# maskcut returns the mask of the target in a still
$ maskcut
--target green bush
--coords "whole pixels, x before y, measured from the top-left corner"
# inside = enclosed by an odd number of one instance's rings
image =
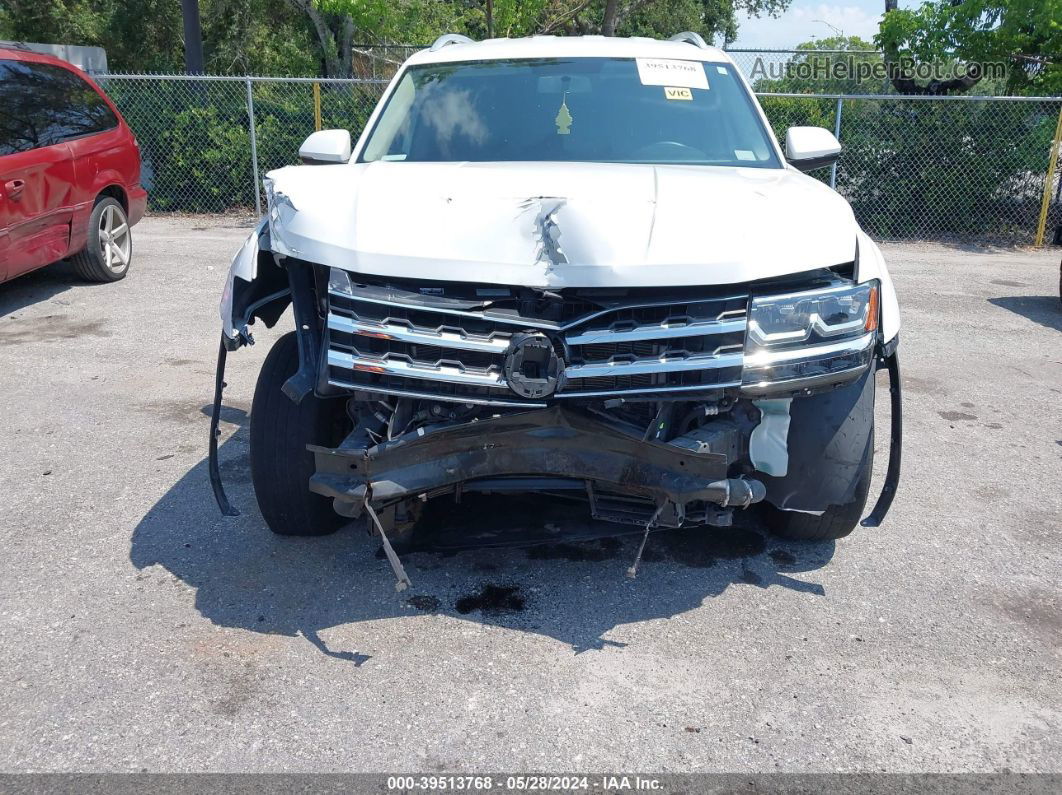
[[[1039,210],[1049,146],[1059,108],[1035,103],[967,101],[858,100],[846,101],[842,117],[841,139],[844,147],[835,187],[850,200],[855,214],[870,234],[882,238],[942,238],[953,237],[1032,238]]]
[[[253,82],[252,86],[259,179],[253,182],[245,82],[232,81],[183,81],[154,78],[123,79],[102,77],[100,82],[122,112],[140,142],[144,163],[143,180],[149,191],[149,208],[164,212],[213,212],[255,207],[254,186],[268,170],[297,162],[298,147],[315,128],[312,83]],[[379,84],[321,84],[322,123],[325,128],[346,128],[358,136],[383,89]]]

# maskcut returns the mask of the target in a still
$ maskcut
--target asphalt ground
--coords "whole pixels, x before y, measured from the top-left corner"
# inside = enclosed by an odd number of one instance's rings
[[[406,556],[413,589],[396,594],[391,571],[372,540],[353,527],[325,539],[277,538],[263,528],[248,477],[247,420],[257,369],[281,328],[257,331],[258,345],[230,356],[221,467],[240,518],[222,518],[212,499],[204,461],[219,326],[216,308],[230,258],[249,228],[235,219],[149,218],[135,229],[135,261],[128,278],[114,285],[85,285],[63,263],[0,286],[0,771],[788,771],[1059,771],[1062,752],[1062,308],[1057,295],[1059,252],[920,245],[885,246],[901,298],[906,435],[903,483],[887,523],[833,544],[796,545],[767,538],[749,516],[735,529],[653,534],[638,579],[625,578],[637,538]],[[498,504],[469,499],[436,515],[453,531],[586,529],[581,508],[526,500]],[[888,421],[883,381],[879,381],[879,424]],[[885,433],[879,433],[877,489],[884,466]]]

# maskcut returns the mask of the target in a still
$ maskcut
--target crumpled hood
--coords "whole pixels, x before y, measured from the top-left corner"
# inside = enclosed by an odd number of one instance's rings
[[[430,163],[378,162],[369,164],[289,167],[270,172],[272,245],[278,253],[358,272],[406,277],[551,287],[584,286],[635,286],[737,283],[840,264],[853,260],[857,227],[847,202],[820,182],[793,170],[580,163]]]

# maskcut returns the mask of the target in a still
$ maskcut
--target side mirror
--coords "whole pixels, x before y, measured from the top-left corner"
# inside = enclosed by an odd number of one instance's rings
[[[318,131],[308,136],[299,149],[299,156],[304,164],[328,164],[345,163],[350,159],[352,146],[350,132],[344,129],[331,129]]]
[[[840,156],[841,144],[830,131],[819,127],[800,126],[789,128],[786,135],[786,160],[795,167],[805,172],[833,164]]]

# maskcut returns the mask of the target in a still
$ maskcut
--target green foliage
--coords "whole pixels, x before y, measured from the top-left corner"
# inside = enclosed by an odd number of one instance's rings
[[[180,3],[175,0],[7,0],[0,10],[0,38],[37,42],[101,46],[107,51],[109,69],[114,72],[184,72],[183,27]],[[306,18],[284,0],[200,0],[207,71],[218,74],[276,74],[313,75],[319,71],[319,58],[313,54],[314,45]]]
[[[85,43],[98,41],[104,33],[107,21],[113,12],[113,3],[109,0],[5,0],[0,31],[4,38],[26,41]]]
[[[180,3],[172,0],[110,0],[109,10],[97,39],[82,41],[73,39],[72,43],[93,44],[107,49],[109,71],[150,72],[184,72],[184,60],[182,22]]]
[[[426,43],[444,32],[461,32],[480,39],[487,35],[486,0],[199,0],[205,57],[209,73],[313,75],[322,74],[322,61],[328,74],[349,75],[350,43]],[[0,11],[0,35],[20,40],[102,46],[106,49],[112,72],[183,72],[183,32],[180,3],[175,0],[6,0]],[[737,13],[778,16],[792,0],[620,0],[616,18],[618,34],[663,37],[682,30],[696,30],[708,40],[733,41],[737,34]],[[524,36],[539,33],[573,34],[600,33],[605,16],[606,0],[495,0],[493,7],[494,36]]]
[[[750,79],[757,92],[836,94],[886,93],[889,87],[886,80],[868,82],[857,77],[858,70],[863,66],[882,64],[882,57],[873,44],[858,37],[835,36],[798,45],[794,54],[784,63],[768,63],[754,64],[750,69]]]
[[[508,37],[522,35],[529,31],[535,30],[540,20],[546,18],[546,11],[550,4],[547,0],[497,0],[493,6],[494,34],[499,37]],[[485,11],[482,15],[483,29],[482,34],[486,36]]]
[[[206,212],[253,205],[252,176],[244,85],[236,82],[197,83],[153,80],[104,80],[100,82],[118,106],[139,140],[144,165],[143,179],[148,190],[151,210]]]
[[[1010,236],[1031,234],[1039,207],[1048,150],[1059,108],[1057,103],[945,102],[896,99],[891,101],[846,101],[842,116],[841,140],[844,146],[836,188],[849,199],[858,218],[873,235],[888,238],[935,238],[944,235]]]
[[[208,19],[204,20],[204,47],[207,72],[217,74],[237,74],[311,76],[319,72],[320,66],[313,39],[303,17],[285,0],[209,0]],[[171,5],[178,5],[170,0],[165,1]]]
[[[442,32],[457,32],[480,38],[487,35],[486,0],[397,0],[315,0],[314,6],[323,13],[349,17],[365,40],[400,42],[429,42]],[[789,6],[791,0],[635,0],[619,4],[617,35],[668,36],[683,30],[699,31],[707,40],[718,39],[728,43],[737,37],[737,13],[777,16]],[[494,35],[516,37],[539,33],[580,34],[600,33],[605,14],[606,0],[496,0],[493,5]]]
[[[702,34],[707,40],[711,40],[717,33],[722,33],[725,39],[728,33],[733,16],[733,4],[728,0],[711,4],[696,0],[670,0],[670,3],[654,2],[647,3],[631,12],[620,24],[617,29],[618,35],[631,36],[644,36],[657,38],[666,37],[678,32],[689,30]],[[708,19],[705,15],[706,5],[725,6],[725,11]],[[723,29],[716,28],[720,23]],[[736,30],[736,19],[734,25]]]
[[[922,63],[940,63],[955,59],[968,63],[1003,62],[1009,65],[1006,89],[1011,93],[1052,95],[1062,93],[1062,0],[964,0],[956,4],[948,0],[932,0],[915,9],[896,9],[884,15],[876,41],[891,58],[910,58]]]
[[[149,191],[149,206],[153,211],[213,212],[254,206],[254,178],[251,159],[245,83],[176,81],[148,78],[132,80],[101,78],[101,82],[139,138],[144,164],[144,182]],[[279,83],[254,82],[253,89],[259,173],[297,162],[298,147],[315,127],[312,83]],[[382,90],[379,85],[324,84],[320,85],[323,128],[348,128],[355,137],[361,132]]]

